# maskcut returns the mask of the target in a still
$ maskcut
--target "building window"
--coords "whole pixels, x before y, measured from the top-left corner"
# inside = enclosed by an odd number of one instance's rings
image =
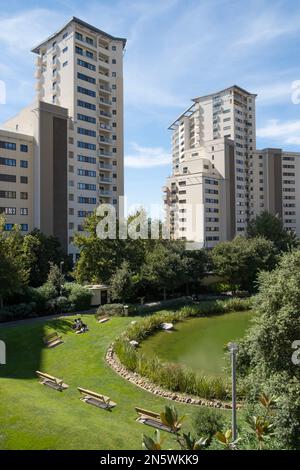
[[[23,152],[28,152],[28,146],[24,144],[21,144],[20,147],[20,151]]]
[[[0,181],[7,182],[15,183],[16,181],[16,177],[15,175],[1,174],[0,175]]]
[[[116,46],[114,44],[112,47],[112,51],[116,51]]]
[[[94,157],[79,155],[78,154],[78,158],[77,156],[78,161],[92,164],[96,164],[96,158]]]
[[[16,191],[6,191],[0,190],[0,198],[15,199],[16,199]]]
[[[8,150],[16,150],[16,144],[14,143],[4,141],[0,141],[0,148],[2,148]]]
[[[116,59],[112,59],[112,64],[116,64]]]
[[[28,193],[26,192],[21,192],[20,195],[20,199],[27,200],[28,198]]]
[[[81,33],[77,32],[75,32],[75,36],[77,40],[78,38],[78,40],[83,41],[83,35]]]
[[[82,67],[86,68],[93,71],[96,71],[96,66],[80,59],[77,59],[77,64]]]
[[[86,142],[79,141],[78,140],[77,145],[79,148],[83,148],[96,151],[96,146],[95,144],[91,144]]]
[[[78,86],[77,89],[78,92],[89,96],[96,97],[96,92],[92,90],[91,90]]]
[[[68,36],[68,32],[66,32],[65,34],[64,32],[63,39],[64,39]]]
[[[81,114],[77,114],[77,119],[80,120],[91,123],[96,124],[96,118],[89,116]]]
[[[20,176],[20,183],[24,184],[28,184],[28,177],[26,176]]]
[[[21,224],[21,231],[27,232],[28,230],[28,224]]]
[[[77,127],[77,132],[82,135],[88,135],[86,136],[96,137],[96,131],[92,130],[79,127],[78,129]]]
[[[65,47],[62,52],[65,53],[68,51],[68,47]]]
[[[77,104],[78,106],[93,110],[96,110],[96,105],[80,100],[77,100]]]
[[[88,82],[94,84],[96,84],[96,79],[92,77],[90,77],[84,74],[78,72],[77,74],[77,78]]]
[[[5,215],[16,215],[16,208],[14,207],[0,207],[0,214],[5,213]]]
[[[89,58],[94,59],[94,54],[92,52],[88,51],[86,51],[86,56]]]
[[[86,40],[87,44],[94,45],[94,42],[92,38],[86,37]]]
[[[0,157],[0,165],[10,166],[15,167],[16,165],[16,161],[15,159],[11,159],[2,157]]]
[[[20,208],[20,215],[25,216],[29,215],[28,214],[28,208]]]
[[[66,61],[63,63],[63,67],[66,67],[68,65],[68,61]]]

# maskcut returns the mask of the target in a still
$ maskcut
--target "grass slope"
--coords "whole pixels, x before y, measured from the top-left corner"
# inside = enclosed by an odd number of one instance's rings
[[[106,365],[104,357],[108,345],[123,331],[133,318],[114,318],[100,326],[92,316],[83,316],[84,321],[89,325],[91,331],[82,335],[75,335],[70,329],[71,317],[48,321],[40,320],[21,325],[0,327],[0,339],[5,341],[7,346],[7,365],[0,366],[0,449],[141,449],[141,434],[153,435],[154,429],[135,422],[134,406],[138,406],[155,411],[160,412],[169,401],[155,396],[138,388],[121,378]],[[111,413],[80,402],[77,386],[85,387],[107,395],[117,402],[117,406]],[[63,379],[71,387],[64,392],[60,393],[39,384],[34,370],[40,370]],[[64,339],[64,344],[54,349],[44,349],[42,338],[44,334],[54,330],[60,332]],[[187,406],[175,404],[180,413],[186,415],[185,429],[190,430],[191,416],[194,408]],[[173,448],[170,436],[166,434],[165,448]]]

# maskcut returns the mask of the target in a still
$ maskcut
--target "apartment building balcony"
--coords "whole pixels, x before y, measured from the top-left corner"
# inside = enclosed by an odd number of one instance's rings
[[[104,56],[99,54],[98,56],[98,60],[101,62],[101,66],[109,69],[110,65],[109,63],[109,59],[108,56]]]
[[[101,136],[99,136],[99,142],[102,143],[109,145],[113,144],[112,143],[112,140],[107,137]]]
[[[113,130],[111,126],[104,122],[100,122],[100,126],[99,124],[100,130],[102,132],[112,132]]]
[[[99,87],[101,92],[105,93],[110,94],[112,93],[112,89],[108,86],[104,84],[101,84],[100,82]]]
[[[106,111],[100,110],[100,117],[104,118],[105,119],[110,119],[112,118],[112,114]]]
[[[106,190],[101,190],[101,188],[99,191],[99,195],[102,197],[109,197],[109,198],[113,196],[113,195],[112,191]]]
[[[98,149],[98,156],[100,157],[111,158],[112,156],[112,152],[105,151],[100,149],[99,151]]]
[[[112,106],[112,101],[109,100],[103,97],[100,97],[100,105],[102,105],[106,107],[110,106],[108,107]]]
[[[113,166],[111,164],[105,163],[101,163],[100,161],[99,168],[99,169],[105,171],[109,171],[109,172],[113,170]]]
[[[102,38],[100,39],[99,37],[98,42],[98,48],[101,52],[102,49],[104,52],[104,53],[108,53],[109,49],[109,42]]]
[[[113,183],[112,182],[112,178],[110,177],[100,177],[99,179],[100,183],[109,184]]]
[[[98,71],[99,75],[100,76],[102,80],[106,81],[110,81],[109,73],[108,73],[107,69],[106,69],[99,67]]]

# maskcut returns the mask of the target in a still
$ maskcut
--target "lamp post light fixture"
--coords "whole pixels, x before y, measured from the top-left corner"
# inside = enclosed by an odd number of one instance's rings
[[[236,343],[232,342],[228,344],[228,348],[230,352],[231,356],[232,376],[232,434],[233,442],[235,442],[237,438],[237,426],[236,393],[236,355],[238,350],[238,346]]]

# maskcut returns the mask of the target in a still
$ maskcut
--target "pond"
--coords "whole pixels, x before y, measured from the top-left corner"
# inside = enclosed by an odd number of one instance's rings
[[[155,355],[164,361],[179,363],[188,367],[199,373],[209,376],[226,376],[226,372],[225,368],[227,364],[224,348],[226,344],[230,341],[242,338],[251,324],[254,312],[236,312],[214,316],[188,319],[175,325],[175,330],[167,332],[161,330],[141,343],[140,351],[148,355]]]

